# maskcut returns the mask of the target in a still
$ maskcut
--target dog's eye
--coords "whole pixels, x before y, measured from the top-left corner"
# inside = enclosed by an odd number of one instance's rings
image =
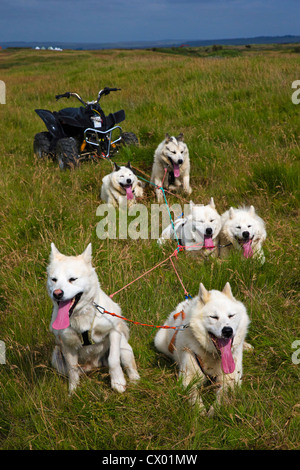
[[[211,223],[214,222],[214,219],[211,219],[210,221]]]
[[[237,229],[241,229],[241,226],[236,226]]]
[[[218,316],[214,315],[210,315],[210,318],[218,320]]]
[[[235,316],[235,314],[230,314],[229,313],[228,318],[231,318]]]
[[[248,228],[251,228],[253,226],[249,225],[248,224]]]
[[[71,283],[77,280],[77,278],[75,278],[71,277],[69,280],[70,284]]]
[[[52,282],[55,282],[53,283],[57,282],[57,278],[51,278]]]

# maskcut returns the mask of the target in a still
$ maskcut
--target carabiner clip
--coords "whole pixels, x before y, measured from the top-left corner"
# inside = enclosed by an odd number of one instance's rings
[[[92,303],[95,308],[96,308],[99,313],[104,314],[105,312],[105,311],[104,307],[100,306],[95,302],[93,301]]]

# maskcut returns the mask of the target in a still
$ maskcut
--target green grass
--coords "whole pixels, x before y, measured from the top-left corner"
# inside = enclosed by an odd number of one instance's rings
[[[296,307],[299,284],[298,242],[299,236],[299,164],[300,108],[291,102],[291,85],[300,73],[299,53],[253,49],[219,60],[155,51],[92,51],[52,53],[45,51],[0,51],[0,79],[6,82],[8,104],[0,106],[0,195],[1,199],[0,338],[6,345],[7,365],[0,365],[0,448],[5,449],[148,449],[152,450],[241,449],[299,449],[299,365],[292,363],[292,343],[299,338],[299,312]],[[52,240],[66,254],[80,253],[91,240],[93,247],[93,260],[103,288],[109,295],[169,255],[175,247],[168,243],[162,250],[154,240],[98,240],[96,231],[101,179],[111,169],[108,162],[82,164],[77,171],[61,173],[54,162],[34,160],[32,148],[34,134],[43,130],[43,123],[34,112],[35,108],[57,109],[72,105],[70,101],[55,103],[55,95],[70,90],[77,91],[86,99],[94,98],[99,89],[106,85],[119,87],[123,90],[103,99],[103,108],[108,113],[124,108],[127,114],[122,130],[135,132],[140,140],[139,148],[123,149],[115,159],[119,162],[129,161],[146,173],[150,174],[154,150],[165,134],[183,132],[190,150],[192,198],[195,203],[206,203],[212,195],[220,214],[231,205],[253,204],[266,222],[268,235],[265,247],[266,262],[262,267],[254,260],[244,261],[234,254],[227,260],[206,262],[180,252],[176,265],[186,287],[195,296],[201,280],[207,288],[221,288],[229,280],[235,296],[246,304],[251,321],[248,340],[254,347],[254,353],[245,353],[243,386],[236,394],[232,394],[212,419],[200,416],[188,405],[186,393],[177,382],[177,371],[173,364],[155,351],[153,344],[154,331],[131,325],[131,340],[141,377],[139,384],[129,387],[123,396],[111,391],[107,370],[96,372],[84,378],[74,396],[69,398],[66,380],[55,373],[50,364],[53,338],[49,331],[51,304],[46,292],[46,269]],[[183,291],[170,265],[166,264],[115,296],[127,317],[149,323],[161,323],[183,297]],[[207,405],[213,398],[213,391],[209,388],[202,391]],[[146,204],[149,208],[155,197],[148,190]],[[169,197],[170,205],[179,201],[174,197]]]

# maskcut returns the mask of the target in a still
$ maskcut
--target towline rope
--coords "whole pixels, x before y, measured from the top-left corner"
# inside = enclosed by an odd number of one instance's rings
[[[181,251],[182,247],[179,245],[173,253],[165,259],[139,276],[135,279],[124,286],[112,294],[109,295],[110,298],[112,298],[118,293],[146,275],[163,264],[169,260],[170,260],[175,256],[177,257],[178,252]],[[175,267],[174,268],[176,273],[178,277],[179,277]],[[174,266],[173,262],[172,265]],[[184,289],[186,292],[185,288]]]
[[[136,325],[145,326],[158,329],[171,329],[179,331],[183,331],[184,329],[188,327],[188,324],[184,325],[173,326],[163,325],[156,325],[143,323],[129,319],[128,319],[123,316],[116,314],[117,313],[107,311],[105,308],[99,305],[95,302],[92,302],[93,305],[99,313],[104,314],[108,314],[110,315],[121,319],[132,323]],[[179,314],[183,312],[182,310]]]

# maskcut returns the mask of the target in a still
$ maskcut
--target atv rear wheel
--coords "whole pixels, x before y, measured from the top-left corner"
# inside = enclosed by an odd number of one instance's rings
[[[78,165],[78,150],[76,140],[71,137],[69,138],[63,138],[58,141],[56,147],[56,156],[58,161],[59,167],[62,170],[74,168]]]
[[[135,145],[133,146],[138,146],[139,144],[139,142],[137,136],[132,132],[123,132],[121,135],[121,139],[120,143],[126,146]]]
[[[51,136],[49,132],[40,132],[35,135],[34,140],[33,146],[34,154],[38,159],[43,158],[49,158],[53,159],[54,156],[52,152],[50,152],[51,138]]]

